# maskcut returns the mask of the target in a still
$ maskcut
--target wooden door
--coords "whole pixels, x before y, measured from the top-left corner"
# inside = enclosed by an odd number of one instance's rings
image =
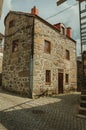
[[[61,93],[63,93],[63,73],[58,73],[58,91],[59,95]]]

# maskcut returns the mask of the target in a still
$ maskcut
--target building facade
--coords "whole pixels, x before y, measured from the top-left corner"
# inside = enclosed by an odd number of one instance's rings
[[[0,0],[0,18],[2,13],[2,12],[3,0]]]
[[[3,64],[2,83],[2,87],[7,90],[12,91],[13,91],[33,97],[38,96],[44,94],[49,94],[47,95],[62,93],[77,89],[77,75],[76,54],[76,43],[72,38],[72,29],[70,28],[66,28],[64,24],[59,23],[59,24],[52,25],[40,17],[38,15],[38,8],[37,10],[35,6],[31,11],[31,14],[27,13],[15,12],[13,11],[9,12],[5,19],[5,40]]]
[[[83,89],[84,89],[84,88],[86,85],[86,51],[83,51],[82,55],[83,61],[83,63],[81,57],[78,57],[77,60],[77,90],[80,91]]]
[[[84,76],[83,75],[84,81],[84,86],[86,91],[86,51],[84,51],[83,54],[83,70],[84,70],[83,74]]]
[[[77,90],[80,91],[81,91],[83,78],[83,69],[81,57],[79,58],[81,59],[77,58]]]

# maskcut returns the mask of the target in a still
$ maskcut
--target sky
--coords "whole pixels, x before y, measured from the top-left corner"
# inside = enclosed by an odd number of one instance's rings
[[[39,16],[48,21],[49,23],[53,24],[60,23],[58,22],[63,23],[67,26],[65,27],[71,27],[73,32],[73,39],[77,41],[77,55],[80,55],[80,33],[79,16],[79,10],[78,6],[79,6],[77,1],[75,0],[68,0],[59,6],[57,6],[56,1],[58,0],[4,0],[2,12],[2,15],[0,21],[0,32],[3,33],[4,33],[4,19],[9,11],[11,10],[14,11],[29,12],[29,13],[31,12],[31,8],[34,6],[36,6],[39,10]]]

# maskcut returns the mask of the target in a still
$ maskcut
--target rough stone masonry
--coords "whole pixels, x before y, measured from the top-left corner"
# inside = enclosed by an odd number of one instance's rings
[[[5,32],[6,38],[5,36],[3,64],[2,81],[2,88],[11,91],[32,97],[38,96],[44,94],[49,95],[61,93],[68,92],[72,90],[76,90],[77,86],[77,76],[76,55],[76,43],[69,34],[68,36],[69,30],[68,31],[64,24],[60,24],[59,29],[56,26],[52,25],[40,17],[38,15],[38,11],[35,6],[32,11],[32,13],[28,13],[18,12],[13,11],[9,12],[5,19]],[[46,54],[45,49],[50,52]],[[47,44],[44,43],[47,41]]]

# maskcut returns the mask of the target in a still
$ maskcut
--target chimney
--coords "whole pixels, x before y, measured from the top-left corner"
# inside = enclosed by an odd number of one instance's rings
[[[31,10],[31,14],[39,15],[39,11],[36,7],[35,5]]]
[[[73,28],[69,27],[67,29],[67,36],[71,38],[72,38],[72,29]]]

